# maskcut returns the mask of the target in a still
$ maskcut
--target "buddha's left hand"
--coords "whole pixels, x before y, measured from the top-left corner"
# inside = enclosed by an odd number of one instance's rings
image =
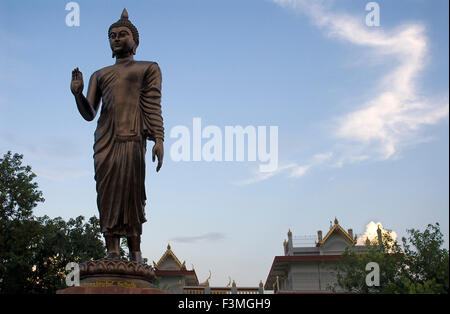
[[[163,163],[164,150],[163,143],[162,139],[157,138],[152,150],[152,161],[155,162],[155,156],[156,156],[158,160],[158,164],[156,170],[158,173],[161,168]]]

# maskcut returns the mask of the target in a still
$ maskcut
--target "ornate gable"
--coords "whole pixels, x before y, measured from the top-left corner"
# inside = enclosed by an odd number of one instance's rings
[[[186,270],[185,262],[184,260],[182,264],[176,256],[171,249],[171,248],[170,244],[169,244],[166,251],[157,263],[156,264],[153,260],[154,268],[157,270]]]
[[[352,245],[356,243],[356,235],[355,238],[354,238],[339,225],[337,218],[335,218],[334,223],[334,224],[330,229],[323,239],[320,240],[317,244],[317,246],[323,246],[331,236],[335,234],[339,236],[345,240],[347,242]]]

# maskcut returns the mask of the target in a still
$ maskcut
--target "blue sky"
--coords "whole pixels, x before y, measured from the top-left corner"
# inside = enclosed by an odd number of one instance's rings
[[[113,63],[107,39],[107,30],[125,7],[140,33],[140,44],[135,59],[158,61],[163,77],[162,105],[166,131],[164,167],[157,175],[147,152],[147,221],[143,233],[143,254],[151,260],[158,260],[169,242],[180,259],[194,265],[200,280],[204,280],[212,270],[211,285],[226,285],[229,276],[240,285],[254,286],[266,278],[275,255],[282,255],[282,243],[289,228],[296,235],[315,235],[317,230],[328,230],[329,222],[336,216],[344,228],[352,228],[361,235],[370,221],[381,222],[385,228],[394,230],[401,238],[409,228],[424,229],[428,223],[440,222],[448,248],[449,193],[449,132],[448,115],[449,5],[447,0],[418,0],[378,1],[381,11],[381,27],[370,28],[365,25],[365,1],[318,1],[315,6],[308,0],[238,1],[80,1],[80,27],[66,27],[66,1],[8,1],[0,0],[0,39],[4,48],[0,53],[0,154],[9,150],[24,154],[24,159],[38,175],[37,181],[47,200],[36,209],[36,215],[71,217],[97,215],[92,149],[96,122],[86,122],[79,115],[69,88],[72,68],[79,67],[86,81],[95,70]],[[170,130],[177,125],[191,126],[193,117],[201,117],[203,125],[268,125],[279,126],[279,171],[268,177],[261,177],[255,162],[174,162],[170,160]]]

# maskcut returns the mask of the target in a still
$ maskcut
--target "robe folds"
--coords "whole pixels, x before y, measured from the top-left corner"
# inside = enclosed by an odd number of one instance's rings
[[[101,93],[102,108],[95,133],[94,154],[94,162],[97,197],[97,204],[100,216],[100,223],[102,231],[105,235],[134,236],[142,235],[142,224],[146,221],[145,212],[146,199],[145,182],[145,164],[146,140],[164,139],[164,130],[161,112],[161,73],[157,63],[131,60],[124,63],[120,63],[101,69],[92,75],[89,88]]]

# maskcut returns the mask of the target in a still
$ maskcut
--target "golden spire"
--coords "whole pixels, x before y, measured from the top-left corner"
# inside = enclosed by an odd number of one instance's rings
[[[290,229],[289,228],[288,235],[289,237],[292,236],[292,233]]]
[[[209,287],[209,281],[211,277],[211,274],[212,276],[210,269],[209,271],[209,275],[207,279],[205,280],[204,285],[208,287]]]
[[[259,288],[263,288],[263,284],[262,280],[260,280],[259,287]]]
[[[338,220],[335,216],[334,224],[337,225],[338,225]]]
[[[186,266],[185,265],[184,263],[182,264],[173,252],[172,252],[170,244],[167,245],[167,249],[166,251],[157,263],[156,262],[155,268],[158,268],[170,255],[179,267],[180,269],[184,269],[182,268]]]
[[[236,286],[236,284],[234,280],[233,279],[232,286],[234,289]]]

